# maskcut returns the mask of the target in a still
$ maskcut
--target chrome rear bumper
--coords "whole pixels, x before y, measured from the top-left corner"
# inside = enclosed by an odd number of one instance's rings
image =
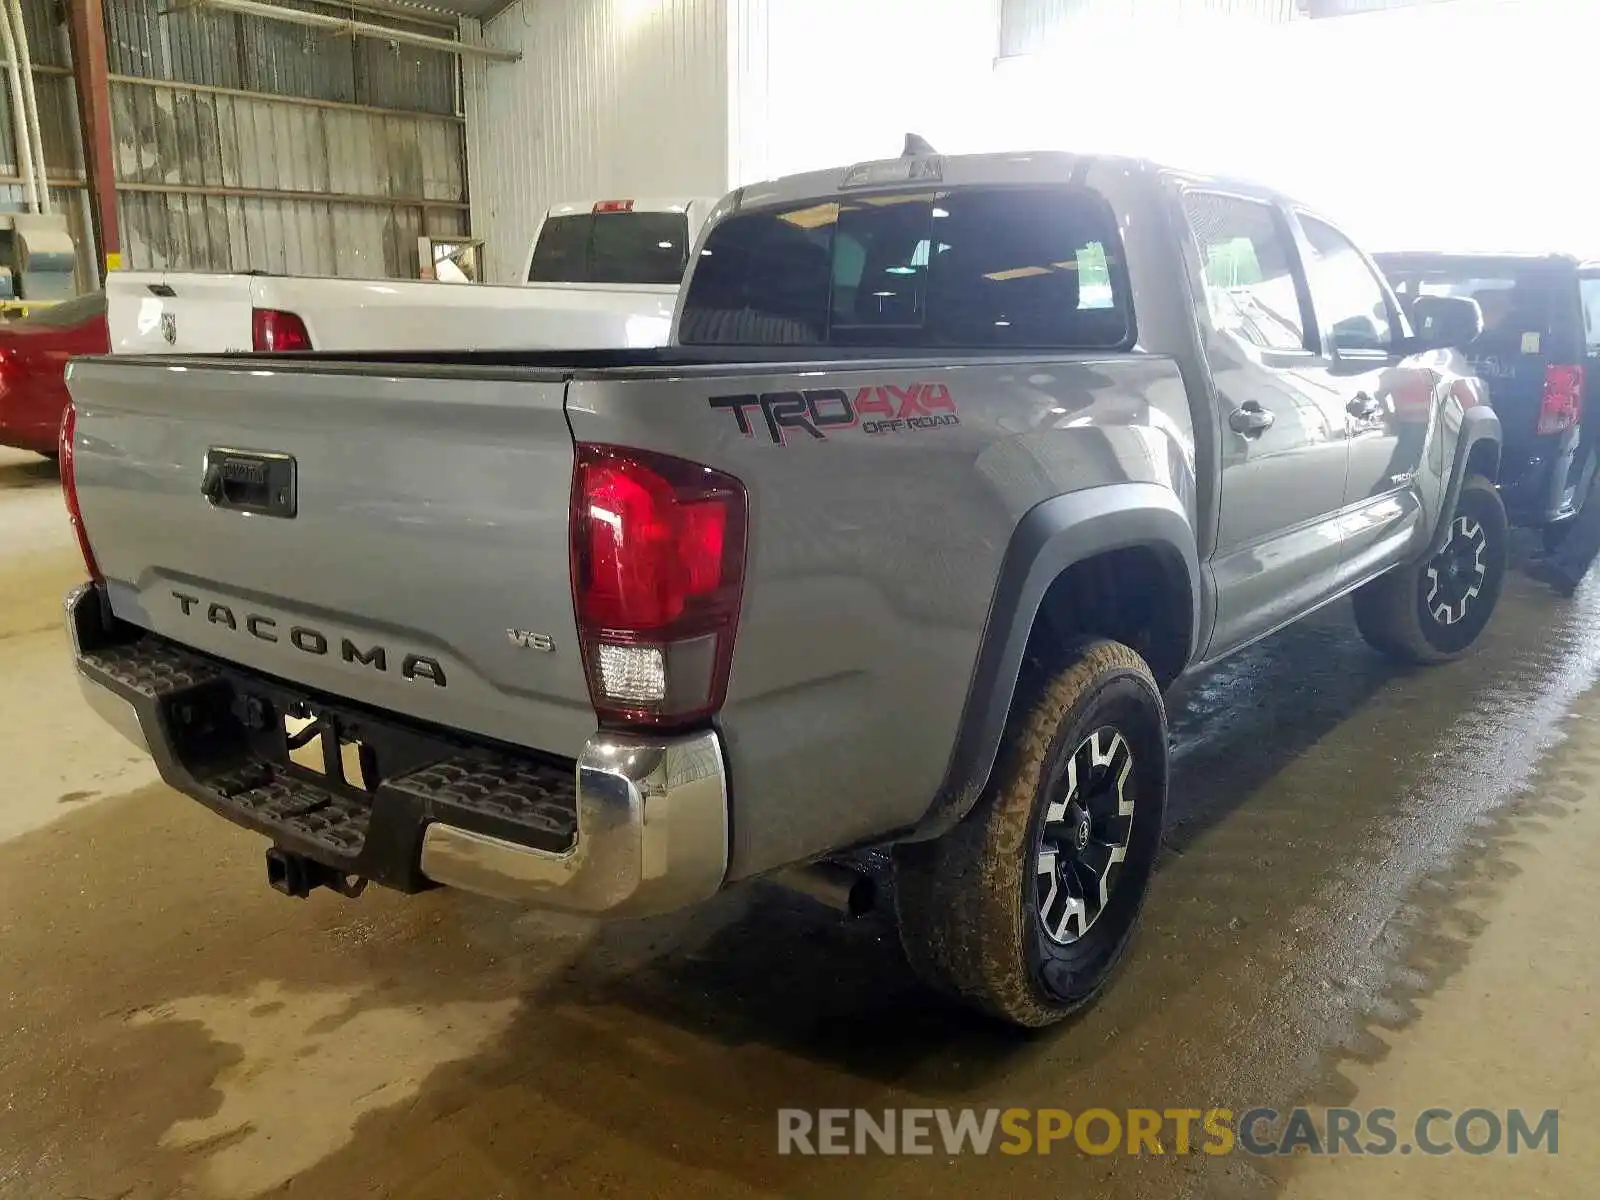
[[[729,797],[720,737],[713,729],[662,739],[595,733],[574,765],[467,738],[419,731],[398,718],[384,731],[405,764],[368,794],[290,763],[269,722],[245,723],[240,712],[287,712],[303,699],[291,687],[115,621],[98,587],[84,584],[67,597],[65,611],[80,683],[89,705],[124,736],[150,753],[168,784],[234,822],[262,833],[284,850],[338,872],[411,892],[438,884],[560,911],[601,916],[641,916],[668,912],[707,899],[722,887],[729,860]],[[375,730],[389,723],[369,710],[355,716]],[[342,722],[338,702],[307,698]]]
[[[569,912],[636,916],[671,911],[711,897],[722,885],[728,858],[728,799],[721,747],[714,731],[681,738],[645,741],[602,734],[590,739],[577,765],[578,834],[573,848],[557,856],[437,821],[426,827],[421,853],[421,872],[433,881],[475,892]]]

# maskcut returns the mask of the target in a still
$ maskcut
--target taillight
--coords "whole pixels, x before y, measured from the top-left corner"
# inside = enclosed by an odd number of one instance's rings
[[[747,496],[740,481],[709,468],[664,455],[600,445],[578,445],[571,516],[571,550],[575,613],[592,702],[604,725],[676,725],[702,719],[718,711],[725,695],[743,586]]]
[[[1581,418],[1583,401],[1584,367],[1580,365],[1548,365],[1546,370],[1537,430],[1538,434],[1551,434],[1566,431],[1576,426]]]
[[[592,211],[597,214],[608,213],[631,213],[634,206],[634,200],[610,200],[595,202]]]
[[[74,404],[69,400],[64,409],[58,436],[59,470],[65,504],[89,577],[99,583],[103,578],[87,537],[81,514],[75,479],[75,447],[76,413]]]
[[[253,349],[257,352],[280,352],[312,350],[313,346],[304,322],[297,314],[281,310],[254,308],[252,312]]]

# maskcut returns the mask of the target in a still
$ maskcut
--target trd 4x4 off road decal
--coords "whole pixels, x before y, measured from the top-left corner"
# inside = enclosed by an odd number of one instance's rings
[[[771,442],[784,445],[790,431],[801,431],[815,439],[824,439],[833,431],[853,428],[872,436],[960,424],[957,407],[946,385],[937,383],[915,383],[903,388],[894,385],[862,386],[853,397],[843,389],[833,388],[710,397],[711,408],[731,411],[742,436],[752,437],[756,431],[751,412],[758,409]]]

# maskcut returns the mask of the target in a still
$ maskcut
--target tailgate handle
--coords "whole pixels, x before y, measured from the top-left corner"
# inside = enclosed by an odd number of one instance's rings
[[[206,453],[201,491],[212,506],[252,514],[292,519],[297,512],[296,465],[293,457],[285,454],[243,451],[226,448],[213,448]]]

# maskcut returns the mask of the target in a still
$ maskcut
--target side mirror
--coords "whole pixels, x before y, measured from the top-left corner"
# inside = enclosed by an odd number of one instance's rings
[[[1484,325],[1482,311],[1476,300],[1466,297],[1424,296],[1416,297],[1412,304],[1410,314],[1415,331],[1414,345],[1417,350],[1446,349],[1464,350],[1482,334]]]

